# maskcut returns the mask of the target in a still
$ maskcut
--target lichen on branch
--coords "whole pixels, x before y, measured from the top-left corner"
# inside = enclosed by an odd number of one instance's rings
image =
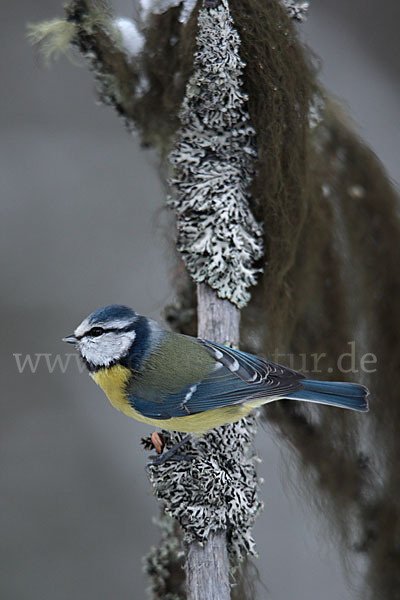
[[[219,297],[229,299],[241,309],[250,299],[248,288],[256,283],[257,269],[254,264],[263,256],[262,228],[255,220],[249,208],[249,188],[254,172],[253,163],[257,156],[255,148],[255,131],[251,125],[247,109],[247,96],[242,87],[242,74],[245,65],[239,54],[240,39],[230,14],[227,0],[223,0],[219,8],[200,11],[196,53],[194,59],[194,72],[188,83],[180,114],[181,127],[177,135],[177,140],[169,158],[174,170],[171,182],[174,196],[168,204],[176,210],[178,233],[177,246],[192,277],[197,283],[206,282],[217,291]]]
[[[205,542],[211,532],[226,531],[231,565],[236,566],[249,555],[256,555],[256,550],[251,531],[252,526],[263,505],[258,496],[258,483],[255,464],[259,460],[252,449],[255,430],[255,417],[248,417],[239,422],[214,429],[207,434],[190,442],[189,453],[196,456],[192,461],[170,461],[158,466],[149,466],[148,471],[155,495],[163,502],[165,513],[178,521],[183,529],[185,542],[190,543],[194,541]],[[162,433],[167,449],[182,439],[182,434],[163,431]]]
[[[306,20],[308,14],[309,6],[309,2],[300,0],[281,0],[286,9],[288,13],[289,17],[296,21],[302,22]]]

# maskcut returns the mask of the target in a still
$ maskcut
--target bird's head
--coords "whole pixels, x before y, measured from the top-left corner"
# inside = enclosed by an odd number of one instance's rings
[[[73,335],[63,338],[64,341],[75,345],[88,368],[92,371],[102,368],[107,368],[116,363],[126,356],[135,340],[137,334],[136,329],[140,317],[130,308],[120,305],[110,305],[95,311],[85,318],[75,330]]]

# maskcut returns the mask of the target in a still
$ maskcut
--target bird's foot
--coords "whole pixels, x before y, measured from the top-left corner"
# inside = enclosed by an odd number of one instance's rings
[[[192,454],[186,454],[182,455],[177,453],[178,450],[191,439],[191,434],[188,434],[179,442],[172,446],[169,450],[162,454],[162,449],[160,453],[154,443],[153,444],[157,451],[158,455],[152,455],[149,457],[151,461],[150,465],[156,465],[158,466],[163,464],[169,460],[184,461],[190,461],[196,458],[196,455]]]
[[[162,454],[165,444],[163,439],[161,435],[157,432],[153,432],[151,435],[145,438],[141,438],[141,442],[145,450],[150,450],[155,449],[158,455]]]

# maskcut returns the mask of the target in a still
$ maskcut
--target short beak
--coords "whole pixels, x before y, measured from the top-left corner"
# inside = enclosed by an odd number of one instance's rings
[[[61,341],[66,342],[72,344],[74,344],[78,342],[78,339],[73,335],[71,335],[61,339],[63,340]]]

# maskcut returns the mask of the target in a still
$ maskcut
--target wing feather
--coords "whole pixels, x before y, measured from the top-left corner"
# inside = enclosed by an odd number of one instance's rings
[[[300,373],[247,353],[205,340],[199,339],[198,343],[204,348],[215,361],[213,367],[205,377],[199,381],[195,378],[178,391],[172,389],[170,394],[165,389],[162,398],[158,397],[150,398],[148,392],[144,398],[139,386],[135,386],[135,381],[131,382],[128,392],[128,398],[133,408],[146,417],[157,419],[166,419],[174,417],[181,417],[256,399],[276,397],[285,397],[302,388],[301,380],[303,377]]]

